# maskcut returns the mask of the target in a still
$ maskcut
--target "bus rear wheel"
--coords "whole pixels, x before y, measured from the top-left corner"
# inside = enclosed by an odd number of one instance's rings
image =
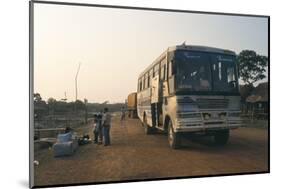
[[[226,145],[229,139],[229,131],[228,129],[226,130],[217,131],[214,136],[214,140],[216,145],[221,145],[219,146]]]
[[[170,147],[174,149],[178,149],[180,146],[180,141],[181,143],[180,139],[181,141],[179,134],[174,132],[173,127],[171,120],[169,120],[168,127],[168,140]]]

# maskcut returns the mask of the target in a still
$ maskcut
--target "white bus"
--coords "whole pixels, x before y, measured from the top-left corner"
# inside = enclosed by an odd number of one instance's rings
[[[226,144],[229,138],[229,130],[237,128],[241,126],[240,111],[240,98],[236,58],[235,52],[227,50],[202,46],[183,45],[170,47],[164,52],[149,66],[139,75],[137,91],[137,113],[144,126],[146,134],[151,134],[157,129],[167,132],[169,145],[173,148],[179,148],[182,136],[187,135],[209,135],[214,136],[214,140],[217,144],[222,145]]]

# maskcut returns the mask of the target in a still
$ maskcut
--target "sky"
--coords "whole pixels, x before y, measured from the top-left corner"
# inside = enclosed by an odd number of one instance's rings
[[[253,50],[262,55],[268,56],[268,18],[202,14],[167,12],[89,7],[43,4],[35,4],[34,9],[34,93],[39,92],[45,101],[50,97],[60,100],[66,96],[69,102],[75,100],[75,77],[79,63],[81,64],[78,79],[78,99],[86,99],[90,102],[101,102],[108,101],[112,103],[124,102],[129,93],[136,91],[138,75],[164,51],[170,46],[178,45],[184,43],[192,45],[201,45],[233,50],[238,54],[245,49]]]

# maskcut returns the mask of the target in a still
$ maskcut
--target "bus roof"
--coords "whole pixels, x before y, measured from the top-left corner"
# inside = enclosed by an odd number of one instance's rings
[[[183,50],[198,51],[205,52],[216,53],[232,55],[236,56],[235,52],[227,49],[223,49],[219,48],[204,46],[193,45],[189,45],[181,44],[183,45],[172,46],[167,48],[157,59],[153,61],[153,63],[148,66],[139,76],[139,78],[141,77],[157,63],[165,57],[167,52],[173,52],[179,50]]]
[[[230,50],[218,48],[205,46],[189,45],[188,45],[182,44],[184,45],[181,45],[170,47],[168,49],[169,52],[177,50],[190,50],[197,51],[208,52],[219,53],[232,55],[236,55],[235,52]]]

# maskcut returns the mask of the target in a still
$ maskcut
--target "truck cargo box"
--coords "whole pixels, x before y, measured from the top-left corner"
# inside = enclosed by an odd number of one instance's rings
[[[137,93],[132,93],[128,95],[128,106],[127,104],[128,108],[129,109],[136,109],[137,107]]]
[[[135,92],[130,94],[129,93],[127,100],[127,105],[128,117],[131,118],[137,118],[137,93]]]

